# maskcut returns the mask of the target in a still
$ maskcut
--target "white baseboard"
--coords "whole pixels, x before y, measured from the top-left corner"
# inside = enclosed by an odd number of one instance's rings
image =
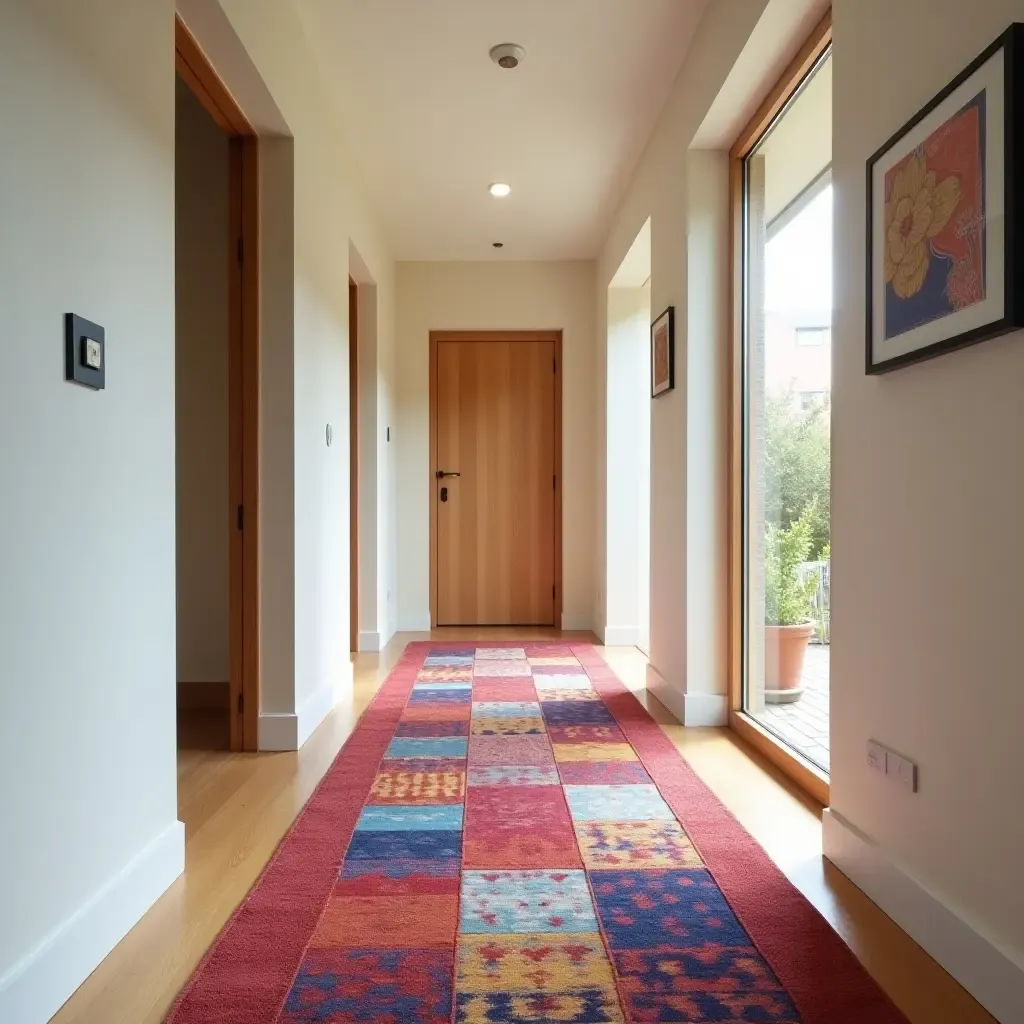
[[[632,626],[615,626],[605,625],[603,632],[603,642],[605,646],[638,646],[641,640],[642,634],[640,627]]]
[[[381,634],[378,632],[360,631],[357,640],[357,650],[360,652],[378,652],[382,649],[381,638]]]
[[[300,749],[339,701],[350,695],[353,678],[353,664],[347,660],[343,667],[342,678],[335,683],[326,684],[305,699],[295,713],[260,713],[258,728],[258,747],[260,751],[290,751]]]
[[[688,694],[671,685],[651,664],[647,665],[646,687],[664,706],[668,708],[683,725],[690,727],[725,726],[728,722],[728,700],[725,695],[700,693]]]
[[[176,820],[147,845],[34,949],[0,978],[0,1019],[6,1024],[42,1024],[49,1020],[97,966],[184,870],[184,825]]]
[[[953,976],[998,1020],[1006,1023],[1024,1021],[1024,963],[972,925],[891,860],[879,846],[830,808],[823,814],[823,851],[825,856]]]
[[[683,723],[687,726],[696,727],[725,727],[728,723],[728,697],[724,694],[689,693],[684,695],[685,702]]]

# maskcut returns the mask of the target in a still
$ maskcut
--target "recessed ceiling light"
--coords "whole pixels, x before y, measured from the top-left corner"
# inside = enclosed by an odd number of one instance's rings
[[[502,248],[504,243],[499,241],[497,241],[492,243],[493,247],[497,249],[498,249]]]
[[[509,195],[511,191],[511,187],[509,184],[502,182],[494,182],[489,187],[490,194],[495,197],[505,197]]]

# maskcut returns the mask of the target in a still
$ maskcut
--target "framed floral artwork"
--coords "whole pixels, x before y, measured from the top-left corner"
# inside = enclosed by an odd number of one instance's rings
[[[1024,268],[1024,159],[1018,151],[1024,140],[1024,25],[1014,24],[867,161],[867,373],[877,374],[1024,327],[1024,295],[1020,276]]]
[[[652,382],[651,393],[654,398],[674,388],[674,307],[670,306],[651,324],[651,368]]]

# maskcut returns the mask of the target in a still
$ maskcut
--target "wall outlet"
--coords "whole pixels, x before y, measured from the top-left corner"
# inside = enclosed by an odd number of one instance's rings
[[[917,765],[908,759],[889,751],[887,755],[887,775],[893,777],[912,792],[917,792]]]
[[[915,763],[885,747],[873,740],[869,740],[867,746],[867,758],[869,767],[880,772],[897,781],[912,792],[917,792],[918,782],[917,767]]]

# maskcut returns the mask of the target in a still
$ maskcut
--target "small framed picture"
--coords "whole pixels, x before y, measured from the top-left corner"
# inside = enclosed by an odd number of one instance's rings
[[[866,371],[875,375],[1024,327],[1024,297],[1019,276],[1024,266],[1024,123],[1024,25],[1015,23],[876,152],[867,162],[867,306]]]
[[[657,397],[674,388],[674,306],[669,306],[651,325],[651,362],[652,384],[651,390],[652,398]]]

